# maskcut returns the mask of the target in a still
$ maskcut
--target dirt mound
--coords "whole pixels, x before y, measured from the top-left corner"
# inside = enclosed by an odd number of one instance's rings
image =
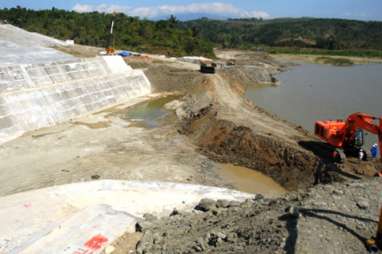
[[[154,64],[144,71],[150,81],[152,85],[153,92],[189,92],[196,87],[201,84],[203,77],[198,71],[170,67],[162,64]]]

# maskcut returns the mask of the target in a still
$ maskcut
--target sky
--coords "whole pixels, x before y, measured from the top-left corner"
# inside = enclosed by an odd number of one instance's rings
[[[366,20],[377,20],[382,21],[382,0],[238,0],[234,1],[224,0],[211,1],[193,0],[64,0],[0,0],[0,8],[8,8],[18,6],[16,5],[33,9],[49,9],[53,7],[80,12],[98,11],[103,12],[123,12],[129,15],[152,19],[167,17],[172,14],[178,17],[183,17],[184,19],[205,16],[211,17],[234,18],[255,17],[260,18],[299,17],[311,17],[340,18]]]

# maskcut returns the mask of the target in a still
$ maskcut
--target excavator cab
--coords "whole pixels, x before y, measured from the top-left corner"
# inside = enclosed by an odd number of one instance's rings
[[[361,129],[356,129],[355,133],[354,134],[354,138],[349,141],[348,143],[344,144],[343,150],[347,157],[356,157],[362,160],[366,161],[367,159],[367,153],[363,150],[364,140],[364,131]]]
[[[382,147],[382,118],[359,112],[351,114],[346,120],[324,120],[316,121],[315,126],[315,135],[319,137],[322,140],[326,142],[333,148],[331,157],[340,162],[344,160],[346,156],[357,157],[362,160],[367,160],[367,153],[363,150],[364,138],[364,131],[377,135],[378,137],[379,146]],[[382,152],[380,149],[381,156],[382,158]],[[375,122],[379,120],[379,124]]]
[[[361,129],[357,129],[356,132],[354,140],[354,146],[358,148],[362,148],[364,144],[364,131]]]

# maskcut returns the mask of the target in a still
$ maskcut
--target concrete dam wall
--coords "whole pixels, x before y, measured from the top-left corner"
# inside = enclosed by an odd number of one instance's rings
[[[0,144],[8,141],[28,131],[53,125],[87,113],[93,112],[110,105],[125,101],[132,98],[147,95],[151,92],[151,85],[142,70],[134,70],[124,62],[120,56],[106,56],[72,62],[67,62],[43,64],[0,65]]]

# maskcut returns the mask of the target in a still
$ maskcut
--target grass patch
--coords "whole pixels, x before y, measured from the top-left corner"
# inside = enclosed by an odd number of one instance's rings
[[[325,57],[319,57],[314,60],[318,63],[326,64],[330,64],[336,66],[351,66],[355,63],[349,59],[345,58],[341,58]]]
[[[335,56],[354,57],[377,58],[382,58],[382,51],[378,50],[365,50],[361,49],[357,50],[328,50],[313,48],[306,48],[286,47],[264,47],[265,51],[271,54],[285,54],[308,55],[314,55]]]

